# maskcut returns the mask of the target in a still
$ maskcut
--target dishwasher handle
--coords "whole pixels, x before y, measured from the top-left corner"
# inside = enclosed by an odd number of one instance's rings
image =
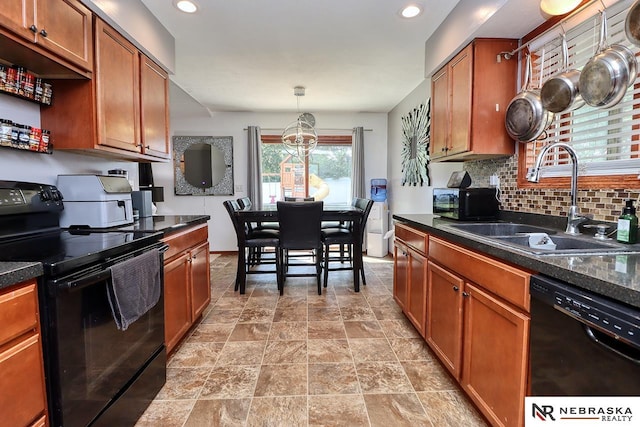
[[[597,334],[604,334],[596,330],[590,326],[586,324],[582,323],[583,328],[585,333],[589,340],[608,351],[612,352],[616,354],[637,365],[640,365],[640,359],[625,351],[627,349],[634,349],[630,345],[620,342],[620,348],[615,348],[597,337]]]

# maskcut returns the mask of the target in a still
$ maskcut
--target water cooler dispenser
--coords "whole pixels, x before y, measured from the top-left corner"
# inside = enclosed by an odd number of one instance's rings
[[[367,223],[367,255],[375,257],[385,257],[388,253],[388,243],[384,236],[388,229],[389,223],[389,214],[387,206],[386,179],[371,179],[371,198],[374,202]]]

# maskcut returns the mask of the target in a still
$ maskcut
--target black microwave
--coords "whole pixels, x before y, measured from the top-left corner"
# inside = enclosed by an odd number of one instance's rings
[[[496,188],[468,188],[464,189],[456,188],[435,188],[433,191],[433,213],[441,216],[459,220],[483,220],[494,219],[497,217],[499,205],[496,192]]]

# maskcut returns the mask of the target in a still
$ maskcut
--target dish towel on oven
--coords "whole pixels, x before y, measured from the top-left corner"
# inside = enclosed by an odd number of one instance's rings
[[[117,328],[124,331],[134,322],[154,306],[159,300],[161,293],[161,274],[160,253],[157,248],[130,259],[116,264],[110,267],[112,279],[107,287],[108,297],[112,312]]]

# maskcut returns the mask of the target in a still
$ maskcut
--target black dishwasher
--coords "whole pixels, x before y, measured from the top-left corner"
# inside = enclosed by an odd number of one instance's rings
[[[544,276],[531,277],[531,330],[530,341],[531,373],[531,396],[640,396],[640,310],[593,293]]]

